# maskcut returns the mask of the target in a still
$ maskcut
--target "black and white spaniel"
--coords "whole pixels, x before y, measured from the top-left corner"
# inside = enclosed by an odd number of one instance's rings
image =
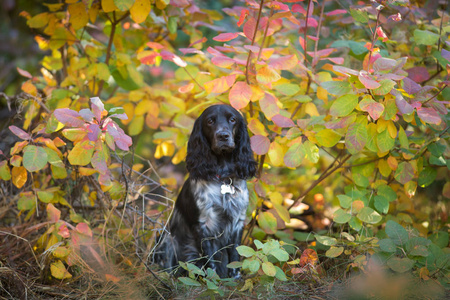
[[[156,252],[156,259],[165,269],[172,269],[178,266],[179,261],[195,263],[198,267],[209,267],[216,271],[220,277],[234,277],[239,275],[236,269],[230,269],[226,267],[228,263],[239,260],[239,256],[236,250],[241,241],[249,198],[246,180],[254,176],[256,171],[256,165],[251,148],[246,123],[240,113],[229,105],[215,105],[207,108],[195,122],[193,130],[189,140],[186,161],[189,177],[184,184],[175,204],[174,210],[168,224],[168,231],[161,236]]]

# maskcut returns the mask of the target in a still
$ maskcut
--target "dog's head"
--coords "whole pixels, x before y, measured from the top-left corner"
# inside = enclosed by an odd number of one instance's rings
[[[186,164],[192,178],[211,180],[211,176],[217,176],[218,168],[218,162],[229,164],[235,176],[243,179],[255,176],[256,164],[253,158],[253,153],[250,147],[250,142],[245,121],[241,114],[231,106],[225,105],[213,105],[206,109],[195,122],[191,136],[188,143],[188,150]]]

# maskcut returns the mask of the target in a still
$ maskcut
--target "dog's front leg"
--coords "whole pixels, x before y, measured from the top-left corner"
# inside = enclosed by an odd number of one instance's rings
[[[232,243],[231,247],[227,249],[228,251],[228,255],[229,259],[227,263],[225,264],[235,261],[239,261],[240,257],[236,249],[240,244],[242,239],[243,229],[243,225],[239,226],[235,231],[233,231],[230,242]],[[228,269],[228,276],[232,278],[239,278],[240,276],[239,268],[231,269],[232,268]],[[224,267],[226,268],[226,264]]]

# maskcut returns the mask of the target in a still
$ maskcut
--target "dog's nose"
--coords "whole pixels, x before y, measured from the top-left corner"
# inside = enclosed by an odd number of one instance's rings
[[[229,133],[225,131],[221,131],[223,132],[218,132],[217,134],[217,138],[221,141],[228,141],[230,137],[230,133]]]

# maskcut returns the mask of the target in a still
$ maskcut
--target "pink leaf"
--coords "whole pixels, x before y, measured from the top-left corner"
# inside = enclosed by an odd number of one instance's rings
[[[88,225],[86,223],[82,222],[77,224],[76,229],[79,233],[92,237],[92,232]]]
[[[297,65],[298,61],[298,59],[296,55],[291,55],[287,56],[283,56],[278,58],[271,58],[268,63],[268,65],[274,69],[281,70],[288,70],[293,68]]]
[[[333,66],[333,70],[342,74],[349,75],[355,75],[355,76],[359,75],[359,72],[355,70],[341,66]]]
[[[372,76],[365,71],[360,71],[358,77],[361,83],[368,89],[375,89],[381,86],[377,81],[373,79],[373,76]]]
[[[60,219],[61,211],[54,207],[55,206],[51,203],[49,203],[46,208],[47,214],[48,217],[51,222],[56,222]]]
[[[229,99],[230,103],[234,108],[238,110],[247,106],[250,101],[251,95],[252,97],[252,92],[251,88],[247,83],[243,81],[239,81],[234,84],[229,93]]]
[[[238,33],[222,33],[213,38],[213,40],[221,42],[224,42],[229,41],[236,38],[238,35]]]
[[[150,48],[157,50],[164,49],[164,46],[159,43],[155,42],[147,42],[146,45]]]
[[[295,124],[290,118],[277,114],[272,117],[272,120],[278,127],[287,128],[295,126]]]
[[[252,17],[244,24],[243,31],[245,35],[250,41],[253,40],[253,37],[255,33],[256,23],[256,22],[255,18]]]
[[[364,111],[368,112],[372,119],[374,120],[378,120],[378,119],[384,111],[384,107],[381,103],[377,102],[372,99],[368,98],[364,98],[359,104],[361,110]]]
[[[306,53],[312,57],[313,57],[315,53],[317,57],[325,57],[329,56],[329,55],[337,50],[338,49],[332,48],[326,48],[328,49],[323,49],[316,52],[310,51],[309,51]]]
[[[107,124],[107,132],[113,137],[116,144],[119,148],[125,151],[128,151],[132,143],[132,138],[127,135],[124,132],[115,122],[112,121]]]
[[[392,21],[397,22],[402,20],[401,14],[399,13],[391,15],[387,18],[389,20],[387,21]]]
[[[59,109],[55,109],[54,114],[54,115],[58,121],[66,125],[68,125],[74,127],[80,127],[84,126],[85,122],[78,117],[80,117],[79,113],[75,111],[68,108],[63,108]]]
[[[204,52],[195,48],[179,48],[178,50],[184,54],[184,55],[189,54],[199,54],[204,55]]]
[[[10,130],[12,132],[18,137],[24,140],[29,140],[31,137],[28,133],[17,127],[13,125],[12,125],[8,127]]]
[[[450,51],[448,51],[444,49],[442,49],[441,54],[442,57],[449,61],[450,61]]]
[[[59,227],[58,233],[61,237],[65,238],[69,238],[70,237],[70,233],[68,229],[66,224],[64,223],[62,223]]]
[[[79,111],[79,115],[86,121],[88,122],[92,122],[94,117],[94,115],[90,109],[83,109]]]
[[[272,95],[268,93],[265,93],[264,97],[259,100],[261,101],[259,101],[261,109],[264,113],[267,119],[271,120],[273,116],[277,115],[278,114],[280,110],[277,104],[277,99]]]
[[[336,64],[343,64],[344,62],[344,58],[340,57],[328,57],[323,59],[327,59]]]
[[[422,107],[421,108],[417,108],[417,113],[420,119],[425,122],[430,124],[434,124],[438,125],[441,123],[442,119],[434,108]]]
[[[294,4],[292,7],[291,11],[294,12],[298,12],[306,16],[306,10],[299,4]]]
[[[251,137],[250,141],[252,150],[258,155],[263,155],[267,153],[270,147],[270,140],[266,137],[262,135],[255,135]]]
[[[208,46],[207,51],[214,56],[225,56],[224,54],[214,48],[210,47],[209,48]]]
[[[95,170],[96,169],[101,174],[105,174],[108,172],[108,168],[106,159],[105,158],[99,151],[95,151],[94,155],[92,156],[91,163]]]
[[[17,69],[17,70],[20,75],[24,77],[32,79],[32,75],[27,71],[19,68],[18,66]]]
[[[326,16],[332,16],[342,14],[347,13],[347,10],[339,9],[337,9],[326,13]]]
[[[99,97],[92,97],[91,99],[90,97],[91,103],[91,108],[94,115],[97,120],[100,121],[102,118],[102,114],[104,110],[105,112],[104,105],[100,99]]]
[[[94,142],[98,140],[99,135],[101,132],[100,128],[98,124],[92,124],[88,125],[88,133],[87,135],[90,141],[94,141]]]
[[[121,113],[123,114],[116,114],[110,115],[110,118],[115,118],[123,120],[128,120],[128,115],[127,117],[126,113]]]
[[[376,30],[376,32],[379,38],[380,37],[381,37],[383,42],[387,41],[388,39],[387,35],[386,35],[381,26],[378,26]]]
[[[396,101],[396,105],[399,110],[401,114],[411,114],[414,110],[414,108],[404,99],[402,95],[398,94],[400,95],[397,95],[395,101]]]
[[[266,4],[269,8],[273,8],[274,10],[278,10],[289,11],[289,6],[280,2],[276,1],[272,1]]]
[[[226,56],[214,56],[211,60],[212,63],[217,66],[223,68],[228,68],[230,67],[236,63],[235,60]]]
[[[166,60],[171,61],[180,67],[184,68],[185,67],[187,66],[187,63],[184,61],[178,56],[168,51],[164,50],[162,50],[160,54],[161,54],[162,59]]]
[[[407,77],[403,79],[402,84],[403,82],[402,86],[406,93],[407,93],[410,95],[412,95],[418,93],[422,88],[421,86],[411,79]]]

